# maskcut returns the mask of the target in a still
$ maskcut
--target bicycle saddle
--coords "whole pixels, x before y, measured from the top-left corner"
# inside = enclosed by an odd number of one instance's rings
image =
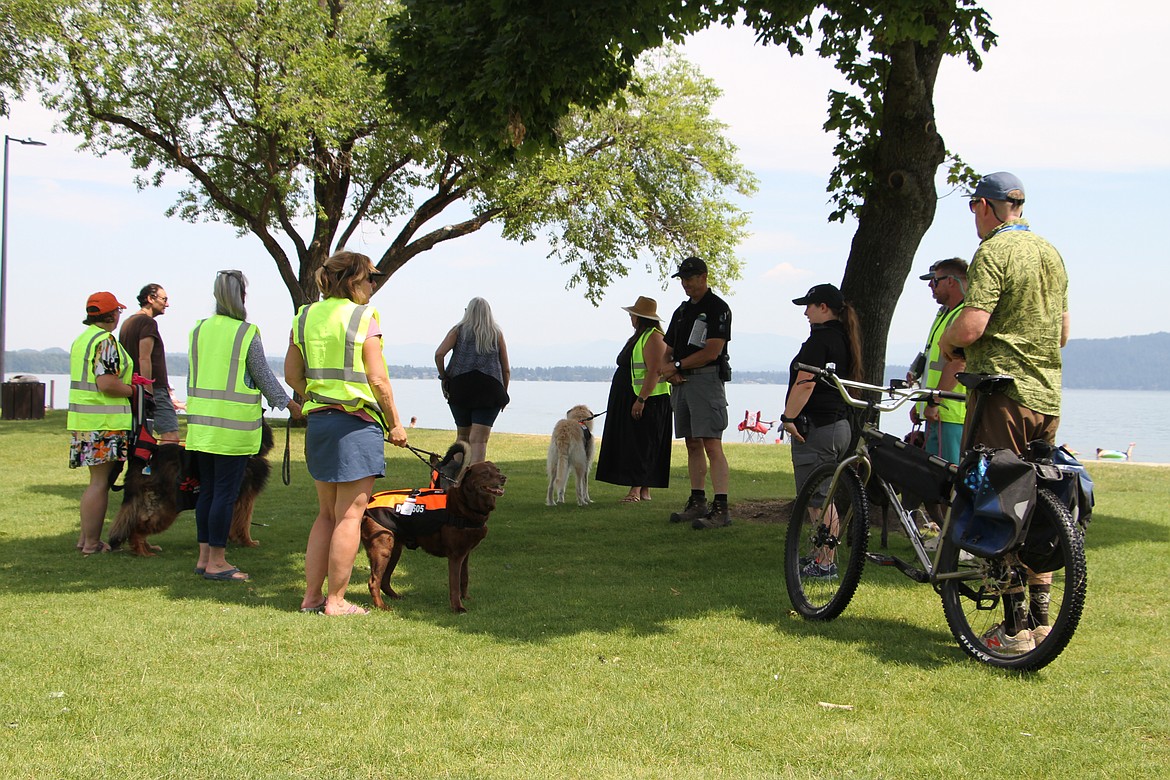
[[[1014,381],[1014,377],[1010,375],[979,374],[964,372],[958,372],[956,376],[957,381],[969,389],[979,392],[993,392]]]

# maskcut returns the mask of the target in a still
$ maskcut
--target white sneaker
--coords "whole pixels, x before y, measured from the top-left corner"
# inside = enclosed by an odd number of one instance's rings
[[[1009,636],[1005,633],[1002,622],[985,633],[980,637],[988,649],[1006,654],[1022,654],[1035,650],[1036,644],[1031,630],[1025,629],[1013,636]]]
[[[1038,645],[1043,642],[1050,633],[1051,627],[1047,625],[1033,627],[1031,631],[1035,644]]]

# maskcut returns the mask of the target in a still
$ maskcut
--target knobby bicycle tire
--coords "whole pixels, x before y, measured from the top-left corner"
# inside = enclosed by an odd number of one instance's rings
[[[1033,522],[1048,522],[1053,524],[1059,539],[1059,567],[1051,573],[1051,591],[1048,604],[1048,633],[1029,651],[1012,653],[990,647],[982,637],[1004,619],[1002,591],[1012,587],[1012,574],[1014,570],[1017,584],[1026,576],[1026,571],[1013,554],[989,561],[977,558],[967,561],[959,560],[960,549],[948,539],[943,540],[940,555],[940,571],[966,570],[973,575],[982,575],[968,580],[942,580],[940,588],[944,611],[950,629],[964,651],[977,660],[998,667],[1021,671],[1035,671],[1052,662],[1067,646],[1076,630],[1083,609],[1087,586],[1087,578],[1083,534],[1066,507],[1048,489],[1039,489]],[[1032,589],[1029,585],[1024,597],[1032,599]],[[1035,617],[1030,615],[1035,636]]]
[[[785,585],[795,610],[807,619],[830,620],[838,616],[846,607],[856,591],[864,566],[868,540],[869,509],[865,491],[856,473],[850,468],[843,469],[832,496],[827,494],[836,470],[836,464],[826,464],[814,470],[800,490],[795,501],[786,536],[784,563]],[[805,576],[802,572],[814,561],[831,561],[837,569],[830,575]],[[822,522],[830,505],[836,513],[838,521],[836,530],[831,523]],[[822,502],[813,498],[819,494],[825,496]]]

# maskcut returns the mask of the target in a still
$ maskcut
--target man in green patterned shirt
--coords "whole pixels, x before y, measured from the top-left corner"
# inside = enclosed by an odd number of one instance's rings
[[[1061,406],[1061,350],[1069,336],[1067,277],[1062,257],[1050,243],[1033,232],[1022,216],[1024,193],[1022,182],[1011,173],[999,172],[983,177],[971,196],[970,206],[981,241],[969,268],[966,307],[944,333],[940,347],[945,354],[953,354],[957,347],[965,350],[968,372],[1013,375],[1015,383],[984,401],[978,429],[968,433],[971,442],[1022,453],[1030,440],[1043,439],[1054,444]],[[974,403],[968,405],[968,431],[970,424]]]
[[[965,349],[968,372],[1012,375],[1015,381],[1004,390],[982,400],[978,428],[970,427],[976,403],[969,403],[966,424],[968,443],[1023,452],[1028,442],[1041,438],[1055,445],[1061,402],[1061,352],[1069,336],[1067,277],[1062,258],[1051,244],[1033,233],[1021,214],[1025,196],[1022,182],[1012,174],[1000,171],[982,178],[971,195],[970,206],[981,242],[969,267],[966,306],[944,333],[939,348],[948,358],[959,348]],[[1026,585],[1003,593],[1004,619],[980,637],[988,649],[1008,654],[1028,653],[1047,638],[1050,629],[1049,608],[1052,574],[1027,571]]]

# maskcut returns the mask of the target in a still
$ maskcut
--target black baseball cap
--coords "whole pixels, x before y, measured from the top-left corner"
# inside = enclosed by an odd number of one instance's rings
[[[938,261],[931,264],[927,273],[919,276],[919,280],[927,281],[935,278],[935,271],[941,262],[942,261]]]
[[[708,270],[706,263],[701,259],[695,256],[691,256],[683,260],[676,273],[672,274],[672,278],[685,278],[702,274],[706,274]]]
[[[842,292],[835,286],[827,283],[813,286],[803,297],[793,299],[793,303],[798,305],[819,304],[825,304],[835,311],[841,309],[845,302]]]

